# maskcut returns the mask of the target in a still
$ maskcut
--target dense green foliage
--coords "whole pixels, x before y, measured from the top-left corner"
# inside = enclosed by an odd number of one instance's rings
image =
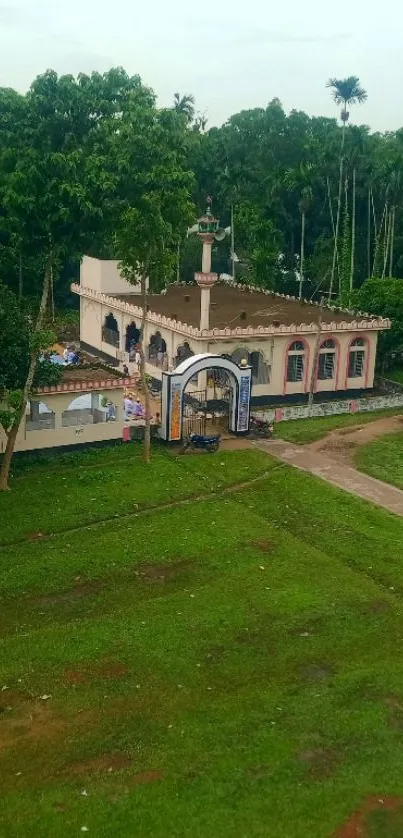
[[[130,265],[144,273],[144,260],[138,247],[148,245],[143,236],[136,234],[136,227],[143,232],[149,228],[154,235],[152,260],[146,259],[151,279],[162,274],[161,266],[173,265],[169,255],[177,252],[178,239],[188,220],[192,179],[187,167],[187,146],[190,135],[186,114],[175,109],[157,110],[154,93],[143,85],[138,75],[131,78],[120,68],[102,74],[59,77],[51,70],[35,80],[25,97],[1,88],[0,95],[0,276],[17,290],[21,299],[27,291],[36,304],[31,333],[29,365],[18,403],[13,401],[12,422],[2,423],[8,433],[7,445],[0,473],[0,490],[7,489],[8,474],[17,432],[34,379],[42,331],[49,311],[68,289],[66,272],[85,253],[126,258],[127,252],[115,253],[115,245],[133,239],[138,246]]]
[[[382,363],[383,369],[393,366],[395,359],[400,361],[403,356],[403,283],[401,279],[387,278],[381,280],[377,279],[367,280],[353,296],[353,301],[358,309],[364,312],[373,313],[389,318],[392,324],[391,329],[380,334],[379,339],[379,359]]]
[[[10,838],[66,838],[87,828],[89,835],[153,838],[172,836],[275,838],[329,838],[369,794],[381,798],[402,795],[401,669],[400,665],[403,521],[253,451],[178,458],[157,452],[146,469],[135,446],[121,446],[96,453],[70,454],[42,468],[23,468],[24,461],[17,458],[19,491],[0,496],[3,547],[0,552],[2,673],[0,774],[3,803],[0,814],[0,831]],[[391,820],[368,833],[375,838],[401,834],[401,813],[382,813]],[[201,501],[157,508],[159,504],[198,492]],[[257,482],[226,494],[224,487],[256,477]]]
[[[59,77],[51,70],[36,79],[25,97],[7,89],[0,89],[0,277],[23,294],[39,294],[43,273],[43,245],[50,235],[58,252],[58,277],[55,290],[57,300],[67,301],[68,282],[77,276],[79,258],[84,251],[92,255],[117,257],[115,233],[126,207],[141,208],[146,172],[158,166],[152,134],[160,131],[163,149],[172,154],[168,167],[176,168],[179,181],[166,183],[166,199],[183,186],[199,211],[204,209],[206,194],[213,195],[213,205],[224,226],[229,223],[231,204],[234,208],[238,276],[278,290],[296,292],[303,257],[304,295],[328,293],[334,271],[333,296],[347,297],[350,278],[355,289],[369,276],[401,276],[403,272],[403,235],[401,209],[403,182],[403,131],[372,134],[367,126],[349,125],[347,108],[364,101],[367,96],[356,77],[328,82],[337,103],[343,105],[342,120],[314,117],[295,110],[287,115],[276,98],[268,106],[235,114],[221,127],[205,131],[205,120],[199,115],[194,119],[194,97],[175,93],[173,109],[156,110],[154,94],[138,79],[117,68],[107,73]],[[181,260],[184,278],[191,279],[201,257],[195,240],[183,240]],[[221,272],[230,270],[228,241],[214,248],[215,265]],[[186,211],[167,233],[167,249],[171,251],[170,239],[183,235],[188,216]],[[334,265],[334,231],[339,215],[338,248]],[[161,184],[165,181],[166,152],[161,155]],[[193,172],[194,181],[183,179],[184,171]],[[174,278],[172,263],[164,280]]]
[[[21,388],[26,376],[29,356],[29,333],[27,319],[22,310],[15,295],[5,286],[0,283],[0,395],[5,391]]]

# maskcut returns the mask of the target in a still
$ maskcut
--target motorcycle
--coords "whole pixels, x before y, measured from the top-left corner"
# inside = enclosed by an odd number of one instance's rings
[[[181,453],[183,454],[189,450],[203,449],[209,453],[214,453],[219,449],[220,435],[208,436],[192,433],[186,437]]]
[[[273,437],[274,428],[273,424],[269,422],[259,419],[251,415],[250,420],[249,430],[252,436],[262,437],[267,439]]]

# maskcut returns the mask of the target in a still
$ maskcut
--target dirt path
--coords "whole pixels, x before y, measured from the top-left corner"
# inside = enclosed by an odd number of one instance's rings
[[[352,465],[354,461],[354,455],[355,449],[359,446],[364,445],[381,436],[399,431],[403,431],[403,416],[399,415],[392,417],[385,417],[366,424],[355,426],[341,428],[337,430],[329,432],[324,438],[308,444],[304,447],[309,450],[327,455],[333,460]],[[281,427],[277,431],[281,436]]]
[[[342,462],[338,462],[320,451],[315,451],[309,446],[299,446],[277,439],[254,443],[258,448],[286,463],[299,469],[310,473],[350,493],[379,506],[395,514],[403,517],[403,491],[360,472]]]

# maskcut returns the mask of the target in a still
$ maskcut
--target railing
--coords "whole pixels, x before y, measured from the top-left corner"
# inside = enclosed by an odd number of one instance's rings
[[[118,349],[120,344],[120,337],[119,332],[110,329],[106,327],[102,327],[102,338],[103,342],[107,343],[112,346]]]

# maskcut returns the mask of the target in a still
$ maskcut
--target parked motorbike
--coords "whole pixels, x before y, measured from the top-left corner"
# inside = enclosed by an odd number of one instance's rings
[[[250,420],[249,430],[251,435],[256,437],[269,438],[273,436],[274,428],[273,424],[267,421],[262,420],[255,417],[251,415]]]
[[[220,435],[208,436],[192,433],[186,437],[181,453],[184,453],[190,450],[203,449],[209,453],[214,453],[219,449]]]

